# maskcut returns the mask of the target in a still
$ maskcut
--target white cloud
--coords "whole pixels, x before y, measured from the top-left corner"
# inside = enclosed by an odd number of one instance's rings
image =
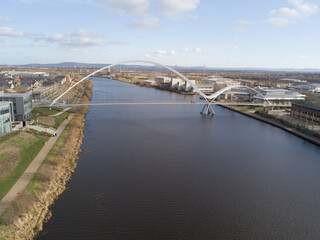
[[[299,58],[304,59],[308,58],[306,57],[308,56],[299,56]]]
[[[158,50],[156,51],[155,51],[151,53],[145,53],[144,56],[145,58],[154,60],[161,59],[169,59],[177,55],[178,55],[177,51],[173,50]]]
[[[164,15],[170,18],[176,19],[177,18],[181,17],[181,15],[190,11],[195,10],[200,2],[200,0],[158,0],[158,2],[159,8]]]
[[[48,42],[57,43],[65,47],[81,47],[100,46],[104,46],[108,44],[108,43],[104,37],[94,34],[87,30],[81,29],[74,33],[69,33],[65,35],[59,34],[55,34],[46,39]]]
[[[285,26],[285,25],[297,23],[299,21],[304,20],[311,16],[311,15],[316,13],[318,11],[318,7],[317,5],[308,3],[303,0],[288,0],[288,3],[291,4],[294,8],[283,7],[283,8],[271,10],[269,13],[269,19],[266,21],[268,22],[275,25],[280,26]]]
[[[240,40],[240,38],[236,37],[233,39],[235,42],[239,42]]]
[[[151,53],[145,53],[143,56],[146,58],[155,60],[160,59],[170,59],[173,57],[178,55],[182,53],[198,53],[198,54],[203,52],[204,51],[200,48],[196,48],[192,49],[188,48],[186,48],[182,50],[158,50]]]
[[[161,27],[160,21],[158,18],[152,17],[148,17],[141,20],[135,20],[131,22],[127,22],[126,24],[129,28],[137,30],[141,30],[156,31]]]
[[[149,9],[150,5],[150,1],[148,0],[93,0],[94,3],[110,6],[113,8],[117,9],[119,13],[133,13],[141,15],[145,15]]]
[[[240,47],[237,45],[233,45],[232,48],[234,49],[238,49]]]
[[[21,30],[17,30],[7,27],[0,27],[0,36],[18,37],[23,37],[27,34]]]
[[[257,23],[253,21],[243,20],[238,20],[237,22],[238,24],[249,25],[253,25]]]
[[[177,52],[173,50],[171,50],[170,53],[172,55],[177,55]]]
[[[204,51],[200,48],[191,49],[189,48],[184,48],[181,52],[189,53],[192,52],[201,53]]]
[[[246,27],[242,26],[238,26],[233,29],[240,32],[246,32],[247,28],[246,30]]]
[[[314,4],[306,3],[305,4],[304,0],[289,0],[287,1],[291,4],[304,15],[307,16],[309,16],[316,13],[318,10],[318,6]]]
[[[1,17],[0,15],[0,23],[10,23],[15,21],[11,19],[6,17]]]

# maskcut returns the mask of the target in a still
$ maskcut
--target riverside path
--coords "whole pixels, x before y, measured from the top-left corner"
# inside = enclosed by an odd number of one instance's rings
[[[0,202],[0,216],[2,216],[11,204],[12,202],[16,200],[25,189],[26,187],[34,176],[52,148],[55,144],[57,140],[69,122],[70,122],[74,115],[70,114],[68,118],[61,124],[57,131],[57,136],[55,137],[51,137],[45,144],[41,150],[18,180],[15,184],[10,190],[3,198]]]

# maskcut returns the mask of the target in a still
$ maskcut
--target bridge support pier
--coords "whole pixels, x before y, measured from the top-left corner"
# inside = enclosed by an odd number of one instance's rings
[[[215,113],[213,109],[211,104],[209,103],[207,103],[207,105],[206,103],[202,109],[201,114],[206,116],[210,115],[214,115]]]

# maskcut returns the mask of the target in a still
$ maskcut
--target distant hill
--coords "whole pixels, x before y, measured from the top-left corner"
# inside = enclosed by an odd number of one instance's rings
[[[175,69],[183,71],[223,71],[246,72],[290,72],[313,73],[320,73],[320,69],[300,69],[280,68],[276,69],[270,68],[209,68],[201,66],[186,67],[180,66],[170,66]],[[102,68],[111,64],[96,64],[90,63],[68,62],[63,62],[59,63],[39,64],[37,63],[21,65],[14,65],[9,67],[31,67],[52,68]],[[135,65],[118,65],[113,68],[117,69],[124,68],[130,70],[161,70],[162,68],[157,66]]]

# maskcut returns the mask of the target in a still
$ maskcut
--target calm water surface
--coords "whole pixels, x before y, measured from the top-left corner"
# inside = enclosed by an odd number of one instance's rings
[[[61,240],[114,239],[265,239],[320,239],[320,148],[279,129],[219,107],[215,107],[216,114],[211,120],[200,115],[201,105],[164,106],[90,106],[86,120],[86,130],[82,149],[92,151],[81,155],[76,171],[64,192],[51,208],[53,215],[37,239]],[[196,98],[171,93],[100,78],[95,78],[93,102],[144,101],[190,101]]]

